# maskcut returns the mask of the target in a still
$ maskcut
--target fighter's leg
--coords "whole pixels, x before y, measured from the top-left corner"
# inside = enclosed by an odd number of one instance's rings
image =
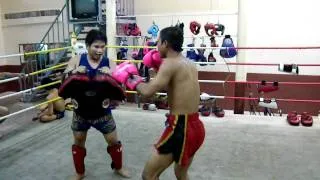
[[[47,122],[55,120],[57,117],[54,113],[53,107],[53,103],[48,103],[47,109],[41,113],[38,115],[40,116],[38,116],[41,122]]]
[[[9,114],[9,112],[8,108],[4,106],[0,106],[0,116],[4,116]]]
[[[85,140],[86,142],[87,132],[75,131],[73,133],[74,139],[74,143],[72,146],[72,152],[75,170],[76,170],[76,174],[73,179],[78,180],[83,179],[85,176],[85,167],[84,160],[86,155]]]
[[[110,114],[102,118],[97,120],[97,122],[93,124],[94,127],[102,133],[108,145],[107,150],[107,151],[111,158],[112,159],[111,168],[115,170],[116,173],[124,177],[130,177],[128,171],[123,168],[123,160],[122,156],[123,152],[123,148],[121,142],[118,138],[116,129],[116,125],[112,115]]]
[[[74,140],[74,144],[72,146],[72,152],[75,170],[76,170],[76,174],[73,179],[80,179],[84,178],[85,174],[85,167],[84,160],[86,155],[86,151],[85,144],[87,135],[87,131],[90,127],[89,123],[83,120],[77,115],[74,112],[74,114],[71,127],[73,131]]]
[[[189,180],[188,175],[188,170],[192,163],[193,158],[192,156],[189,160],[189,162],[186,166],[182,166],[176,163],[174,169],[176,178],[178,179],[176,180]]]
[[[53,103],[48,103],[47,114],[47,115],[51,115],[54,114]]]
[[[0,107],[0,117],[5,116],[9,114],[9,111],[7,107],[1,106]],[[0,119],[0,123],[4,122],[6,119],[2,119],[1,121]]]
[[[44,115],[40,117],[40,121],[43,122],[49,122],[57,119],[57,116],[54,114],[50,115]]]
[[[171,165],[173,161],[173,157],[172,153],[166,154],[160,154],[155,150],[152,154],[150,159],[146,162],[144,169],[142,173],[142,179],[145,180],[158,180],[161,173]]]

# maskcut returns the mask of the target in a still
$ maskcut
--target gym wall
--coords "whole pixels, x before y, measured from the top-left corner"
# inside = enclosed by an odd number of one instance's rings
[[[141,30],[143,35],[146,35],[148,28],[152,25],[153,21],[158,25],[160,29],[182,22],[184,23],[184,33],[185,37],[184,42],[184,46],[191,44],[193,40],[192,37],[196,37],[195,42],[195,46],[199,47],[201,43],[203,43],[210,47],[210,37],[205,33],[204,27],[206,23],[213,23],[215,24],[219,22],[226,26],[225,34],[231,35],[236,46],[237,43],[237,14],[235,14],[238,10],[237,0],[203,0],[199,1],[187,0],[160,0],[162,1],[153,0],[149,1],[147,6],[143,0],[135,0],[135,14],[151,14],[155,15],[160,14],[177,14],[174,16],[155,16],[151,17],[141,16],[137,16],[137,23]],[[200,71],[229,72],[228,67],[224,66],[198,66],[198,70]],[[201,25],[201,29],[199,35],[193,35],[189,29],[189,23],[192,21],[198,21]],[[188,15],[186,14],[199,13],[207,13],[210,12],[226,12],[230,15]],[[224,62],[222,58],[219,57],[219,51],[214,49],[213,53],[217,60],[217,62]],[[216,37],[217,44],[221,44],[224,36]],[[205,50],[205,56],[207,57],[211,50]],[[229,67],[231,72],[235,71],[235,67]],[[187,49],[182,52],[186,55]],[[230,61],[235,61],[235,58],[231,58]],[[199,37],[205,37],[202,39]]]
[[[56,16],[56,15],[51,16],[31,17],[26,18],[6,19],[4,14],[27,12],[45,10],[59,10],[64,6],[65,0],[44,1],[42,0],[1,0],[0,4],[2,8],[1,16],[0,33],[0,37],[4,43],[4,47],[0,52],[2,54],[14,54],[19,52],[18,44],[29,43],[33,43],[40,42],[43,36],[46,32]],[[20,57],[14,57],[5,59],[5,65],[20,65]],[[3,38],[1,38],[1,32],[3,32]],[[0,60],[3,64],[3,59]]]
[[[149,0],[146,4],[146,1],[142,0],[135,0],[135,13],[138,14],[153,14],[174,13],[179,13],[206,12],[214,10],[233,10],[233,11],[237,10],[238,4],[238,0],[197,0],[199,1],[191,0],[160,0],[162,1],[156,0]]]
[[[245,34],[241,39],[244,44],[243,46],[252,47],[299,46],[319,46],[320,42],[320,25],[316,23],[316,18],[320,16],[318,9],[320,6],[320,1],[307,0],[303,1],[281,0],[283,1],[271,0],[267,1],[263,0],[241,0],[243,4],[243,18]],[[146,2],[142,0],[136,0],[135,14],[185,13],[206,12],[212,10],[238,12],[238,0],[219,1],[213,0],[190,1],[188,0],[163,0],[159,1],[153,0]],[[320,55],[320,49],[308,50],[242,50],[246,62],[251,63],[306,63],[319,63]],[[168,17],[138,17],[137,22],[144,34],[154,21],[158,24],[160,28],[174,24],[179,20],[185,23],[184,31],[186,36],[191,36],[188,23],[192,20],[198,20],[203,26],[207,22],[214,23],[218,21],[226,26],[226,33],[234,36],[235,45],[237,46],[238,24],[237,15],[233,16],[219,15],[221,16],[190,16]],[[299,75],[279,72],[277,66],[246,66],[248,81],[259,81],[263,80],[270,81],[313,82],[320,82],[319,67],[300,67],[300,71]],[[265,95],[265,97],[271,97],[293,99],[320,99],[320,94],[313,90],[319,86],[305,86],[281,85],[279,90]],[[199,72],[199,79],[208,80],[235,80],[235,66],[229,66],[231,74],[226,65],[204,66],[198,66]],[[214,95],[234,96],[236,91],[233,84],[226,84],[226,85],[211,83],[200,83],[201,87],[201,91]],[[317,114],[320,106],[310,103],[302,103],[280,102],[279,106],[285,113],[289,111],[296,110],[300,112],[307,111],[313,114]],[[218,104],[225,109],[234,109],[234,100],[218,100]],[[249,92],[253,92],[254,97],[258,96],[256,87],[253,85],[246,87],[245,96],[248,96]],[[223,62],[218,51],[214,51],[218,62]],[[191,43],[191,38],[185,38],[185,45]],[[198,47],[202,39],[197,39],[195,43]],[[225,60],[229,62],[236,62],[235,58]],[[202,27],[199,37],[205,35]],[[209,38],[206,38],[206,45],[209,46]],[[217,38],[219,44],[221,45],[222,38]],[[246,110],[248,110],[248,103],[246,100],[245,105]],[[206,49],[206,56],[210,52]]]
[[[243,15],[245,30],[245,37],[241,37],[247,46],[253,47],[260,46],[266,47],[275,46],[315,46],[320,44],[320,33],[319,35],[320,26],[316,23],[316,17],[320,17],[320,11],[317,10],[320,5],[320,1],[309,0],[303,1],[296,1],[284,0],[280,1],[274,0],[267,1],[261,0],[249,1],[251,0],[242,0],[243,6],[245,12]],[[147,5],[144,0],[135,0],[135,13],[138,14],[190,13],[214,11],[231,12],[238,12],[238,0],[203,0],[199,1],[187,0],[150,0]],[[163,17],[137,17],[137,23],[144,34],[154,21],[161,28],[177,23],[177,21],[184,22],[185,26],[184,30],[185,34],[185,46],[193,40],[189,37],[192,35],[189,29],[189,22],[196,19],[202,26],[199,36],[206,36],[203,27],[207,22],[217,23],[218,21],[226,26],[226,34],[231,34],[237,46],[237,35],[238,15],[220,15],[218,16],[185,16]],[[320,50],[296,50],[244,50],[246,62],[282,63],[319,63]],[[264,66],[247,66],[248,73],[260,73],[283,74],[285,73],[278,72],[276,67]],[[229,72],[227,66],[206,66],[202,67],[198,66],[200,71]],[[301,67],[300,75],[317,75],[319,70],[313,67]],[[219,63],[224,61],[219,55],[218,49],[213,52]],[[205,44],[209,47],[209,38],[205,37]],[[236,62],[236,58],[225,59],[230,62]],[[230,65],[230,71],[235,73],[235,67]],[[223,37],[218,37],[217,42],[221,44]],[[202,40],[197,39],[195,44],[199,46]],[[206,56],[211,51],[206,50]]]
[[[2,53],[3,55],[5,51],[4,48],[4,39],[2,25],[2,18],[0,18],[0,56]],[[0,59],[0,66],[2,66],[6,64],[6,61],[3,59],[4,60]],[[2,13],[2,7],[0,2],[0,16]]]
[[[320,25],[317,21],[317,17],[320,17],[320,12],[318,7],[320,7],[320,1],[308,0],[301,1],[283,0],[279,1],[275,0],[271,0],[267,1],[263,0],[253,0],[255,1],[244,0],[245,5],[244,6],[246,26],[246,37],[242,37],[247,41],[247,46],[266,46],[270,47],[281,46],[319,46],[320,42]],[[272,63],[277,63],[281,62],[286,63],[302,63],[306,64],[319,63],[320,53],[320,49],[308,50],[246,50],[246,61],[249,62]],[[248,66],[247,70],[250,73],[260,73],[285,74],[277,72],[277,68],[273,67],[266,67]],[[300,67],[300,75],[319,75],[319,67]]]

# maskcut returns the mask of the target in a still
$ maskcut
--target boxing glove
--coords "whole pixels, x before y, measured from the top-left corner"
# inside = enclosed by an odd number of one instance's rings
[[[151,68],[152,68],[156,71],[158,71],[160,67],[161,63],[162,65],[162,60],[158,51],[154,49],[154,50],[149,51],[143,58],[143,63],[146,67]]]
[[[141,78],[139,75],[131,75],[127,80],[125,84],[127,88],[128,87],[130,90],[135,90],[137,85],[141,83],[142,82],[143,82],[142,76]]]
[[[117,81],[122,84],[126,83],[130,75],[137,75],[138,73],[138,71],[136,67],[132,64],[128,62],[124,62],[117,66],[116,67],[114,71],[112,73],[112,77]]]

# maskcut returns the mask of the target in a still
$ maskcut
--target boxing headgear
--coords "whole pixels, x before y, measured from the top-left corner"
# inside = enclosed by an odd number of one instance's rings
[[[159,27],[155,24],[153,24],[148,30],[148,34],[151,34],[153,38],[154,37],[157,37],[157,35],[159,31]]]
[[[177,22],[176,27],[180,28],[183,33],[184,29],[184,23],[180,23],[178,20],[178,24]]]
[[[207,35],[211,37],[215,35],[217,35],[216,29],[215,25],[211,23],[207,23],[205,26],[205,31]]]
[[[215,28],[217,33],[218,31],[221,32],[220,35],[224,35],[225,27],[224,25],[220,24],[215,24]],[[218,35],[218,33],[215,34]]]
[[[190,30],[194,35],[198,35],[200,32],[201,24],[195,21],[191,21],[193,22],[190,22],[190,27],[189,25]]]

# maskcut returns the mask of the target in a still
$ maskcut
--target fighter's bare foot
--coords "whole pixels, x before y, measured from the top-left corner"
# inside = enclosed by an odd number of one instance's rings
[[[76,174],[73,176],[72,176],[71,180],[80,180],[84,179],[85,175],[83,174],[84,175]]]
[[[131,178],[129,174],[129,171],[122,168],[123,169],[115,170],[115,173],[125,178]]]

